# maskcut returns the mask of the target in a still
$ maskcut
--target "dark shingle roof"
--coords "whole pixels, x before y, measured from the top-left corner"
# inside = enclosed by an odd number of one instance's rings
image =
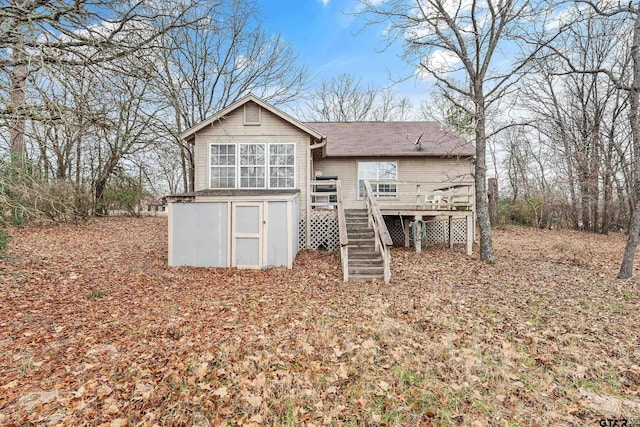
[[[469,156],[475,154],[475,148],[473,144],[465,140],[437,122],[420,121],[422,122],[310,122],[304,123],[325,135],[327,139],[326,153],[327,157],[352,156]],[[413,144],[422,133],[423,135],[420,141],[422,149]]]

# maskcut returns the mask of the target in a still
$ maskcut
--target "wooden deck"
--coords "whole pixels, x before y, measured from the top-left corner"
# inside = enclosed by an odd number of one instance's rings
[[[421,252],[422,241],[426,237],[427,223],[437,221],[448,221],[448,247],[453,248],[454,235],[453,221],[464,219],[466,227],[465,239],[467,255],[471,255],[475,231],[475,195],[472,182],[449,182],[427,183],[389,181],[364,181],[364,189],[366,208],[366,216],[369,227],[373,230],[373,239],[375,251],[380,253],[384,268],[383,281],[388,284],[391,276],[390,267],[390,248],[393,243],[386,226],[383,216],[399,216],[403,219],[402,223],[405,239],[405,246],[409,247],[411,234],[423,237],[419,239],[413,238],[416,251]],[[349,238],[342,190],[340,180],[311,180],[308,195],[307,219],[312,209],[335,209],[337,213],[342,264],[345,282],[349,280],[349,248],[360,241],[351,242]],[[307,226],[307,236],[311,231]]]

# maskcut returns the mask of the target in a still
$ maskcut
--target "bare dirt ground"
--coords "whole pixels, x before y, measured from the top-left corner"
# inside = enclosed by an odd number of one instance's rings
[[[140,219],[107,219],[84,224],[15,229],[7,259],[0,263],[0,425],[140,425],[260,425],[557,426],[598,426],[605,417],[640,424],[640,291],[638,282],[614,280],[624,243],[623,235],[603,236],[566,231],[552,232],[517,228],[495,231],[496,264],[488,265],[464,255],[462,247],[453,251],[431,248],[419,255],[400,248],[393,251],[392,284],[372,282],[342,284],[337,255],[320,252],[299,253],[294,270],[247,271],[166,267],[166,217]]]

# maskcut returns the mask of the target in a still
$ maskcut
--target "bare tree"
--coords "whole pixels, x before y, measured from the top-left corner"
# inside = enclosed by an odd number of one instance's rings
[[[37,147],[34,157],[45,180],[52,178],[63,180],[67,179],[73,181],[78,188],[82,183],[83,155],[83,141],[95,133],[94,125],[104,119],[106,112],[93,101],[102,97],[96,94],[93,88],[102,87],[100,81],[103,77],[96,66],[65,66],[60,63],[60,66],[43,68],[30,75],[31,112],[34,118],[24,135]]]
[[[0,3],[0,68],[7,77],[6,81],[9,98],[0,114],[10,120],[10,150],[16,160],[21,161],[25,155],[25,131],[27,120],[36,116],[33,106],[27,104],[26,87],[30,75],[39,69],[53,64],[86,65],[108,62],[140,50],[164,32],[181,22],[185,12],[191,8],[191,4],[177,0],[161,2],[140,0],[136,2],[104,0],[5,0]]]
[[[363,85],[361,78],[348,74],[341,74],[340,76],[327,80],[322,81],[320,87],[314,91],[311,100],[308,104],[308,108],[311,113],[310,119],[314,120],[346,122],[351,121],[362,121],[367,120],[370,116],[374,107],[374,103],[376,96],[376,88],[371,84]]]
[[[395,92],[390,88],[385,89],[377,92],[373,110],[371,114],[371,119],[375,121],[401,121],[410,120],[413,116],[413,106],[410,99],[407,97],[402,97]]]
[[[184,191],[194,190],[194,166],[193,147],[181,140],[177,135],[207,118],[249,92],[275,104],[282,104],[296,99],[307,83],[307,72],[305,67],[298,65],[297,54],[278,36],[272,36],[265,32],[258,16],[257,7],[253,0],[222,0],[216,3],[195,8],[185,17],[186,21],[194,21],[197,16],[203,18],[192,25],[185,25],[166,32],[161,39],[164,49],[158,50],[155,62],[155,77],[158,83],[157,87],[167,107],[166,120],[158,131],[179,147]]]
[[[574,227],[597,232],[608,232],[610,225],[611,186],[613,177],[621,169],[623,156],[619,156],[620,150],[615,148],[624,142],[617,137],[621,123],[618,118],[625,104],[620,91],[605,75],[567,72],[563,64],[554,54],[537,60],[530,76],[522,81],[520,87],[519,105],[531,112],[536,121],[529,126],[535,126],[542,136],[539,142],[558,159],[555,169],[560,172],[559,165],[563,165],[562,175],[566,178]],[[564,51],[574,66],[583,69],[606,68],[620,71],[626,68],[629,56],[619,48],[619,24],[595,16],[573,24],[550,48]],[[564,46],[571,46],[570,51]]]
[[[640,118],[638,110],[640,103],[640,3],[631,1],[626,4],[601,2],[595,2],[588,0],[579,0],[575,2],[586,7],[576,8],[574,21],[578,23],[595,15],[610,19],[620,26],[629,25],[631,29],[631,37],[622,40],[627,42],[631,64],[630,71],[628,68],[616,69],[605,66],[583,68],[576,64],[564,49],[555,48],[553,53],[563,60],[569,72],[581,74],[602,74],[607,76],[618,89],[627,91],[629,103],[628,115],[631,132],[631,180],[632,184],[630,195],[633,207],[629,230],[628,238],[619,273],[617,277],[623,279],[633,277],[633,262],[640,234]]]
[[[412,106],[408,97],[401,98],[389,88],[381,89],[372,83],[364,84],[361,78],[345,73],[335,77],[321,82],[320,86],[311,95],[310,99],[307,103],[307,115],[309,120],[320,121],[354,122],[361,121],[388,121],[393,120],[400,121],[408,119],[412,113]]]
[[[523,45],[524,55],[509,68],[496,65],[496,53],[506,44],[522,38],[522,28],[530,26],[533,14],[544,18],[543,11],[536,11],[536,6],[527,1],[503,0],[487,0],[470,2],[441,0],[392,0],[384,2],[373,0],[362,0],[363,14],[368,23],[385,25],[390,41],[401,40],[404,44],[404,58],[407,62],[418,65],[418,74],[434,79],[445,92],[460,96],[473,104],[472,110],[468,111],[475,125],[476,164],[475,168],[476,204],[480,235],[480,258],[488,262],[494,262],[488,206],[486,152],[487,148],[487,109],[503,97],[529,61],[539,52],[541,47],[537,42],[529,48]]]

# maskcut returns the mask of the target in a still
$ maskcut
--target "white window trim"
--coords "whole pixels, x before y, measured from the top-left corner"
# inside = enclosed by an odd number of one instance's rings
[[[356,200],[364,200],[364,196],[360,196],[359,191],[359,180],[360,182],[359,173],[359,167],[360,163],[396,163],[396,182],[400,181],[399,164],[399,160],[358,160],[356,165],[356,169],[355,173],[356,177]],[[394,199],[398,199],[397,190],[394,196],[383,197],[385,200]]]
[[[238,183],[237,178],[238,180],[238,169],[237,165],[238,159],[238,149],[237,144],[233,143],[208,143],[208,157],[207,180],[207,184],[208,182],[207,188],[212,189],[233,189],[237,188]],[[234,165],[235,173],[235,177],[236,187],[211,187],[211,170],[213,166],[211,163],[211,147],[215,145],[220,146],[225,145],[229,146],[230,145],[236,145],[235,156],[235,160],[236,164]],[[220,167],[226,167],[222,166]]]
[[[236,176],[237,174],[236,187],[238,189],[246,189],[251,190],[268,189],[268,151],[268,144],[264,143],[250,142],[237,143],[238,147],[236,151],[237,155],[236,162]],[[241,150],[240,146],[248,146],[250,145],[260,145],[264,146],[265,151],[264,155],[265,159],[265,163],[263,166],[265,173],[264,172],[265,187],[241,187],[241,169],[243,166],[240,162]],[[246,167],[261,167],[257,165],[250,165],[252,166],[243,165]]]
[[[208,144],[207,188],[212,189],[222,189],[226,190],[233,189],[250,189],[257,190],[264,189],[287,190],[296,189],[298,184],[298,171],[297,144],[292,142],[279,142],[267,143],[255,142],[221,143],[213,142]],[[265,187],[240,187],[240,145],[264,145],[266,150],[265,155]],[[211,187],[211,169],[213,166],[211,163],[211,147],[215,145],[219,146],[226,145],[232,145],[236,146],[235,155],[235,187]],[[271,157],[270,148],[271,145],[292,145],[294,148],[294,162],[293,166],[294,172],[294,187],[270,187],[270,161]]]
[[[295,143],[287,142],[281,142],[283,143],[277,142],[279,143],[269,143],[267,148],[269,152],[268,154],[267,165],[268,170],[267,173],[268,182],[267,184],[267,188],[272,189],[289,190],[297,188],[297,148]],[[270,187],[270,180],[271,176],[270,171],[271,163],[270,165],[271,156],[270,145],[291,145],[295,148],[293,150],[294,162],[293,166],[294,172],[294,183],[293,187]]]

